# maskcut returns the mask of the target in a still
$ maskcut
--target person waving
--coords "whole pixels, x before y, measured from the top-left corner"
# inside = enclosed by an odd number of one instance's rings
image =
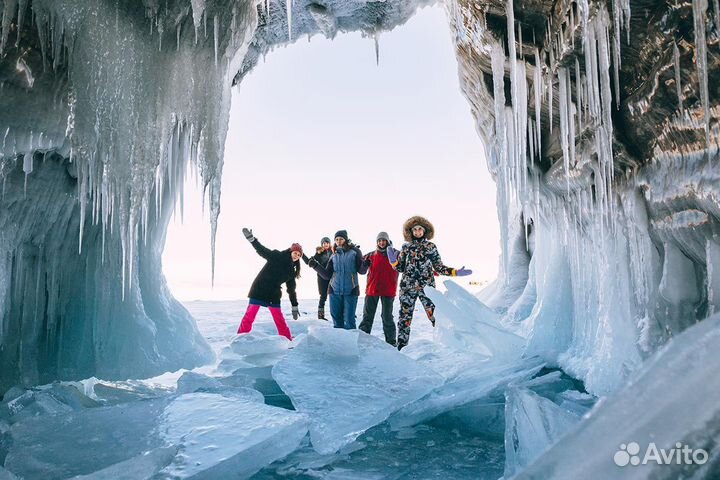
[[[249,305],[237,331],[238,334],[249,333],[260,307],[265,307],[269,309],[278,331],[278,334],[292,340],[291,333],[281,309],[280,302],[282,294],[281,285],[285,283],[292,307],[292,316],[296,321],[299,317],[299,312],[296,291],[296,279],[300,277],[300,260],[303,254],[302,247],[297,243],[293,243],[290,248],[282,251],[268,249],[257,240],[250,229],[243,228],[242,231],[245,237],[251,244],[259,255],[267,261],[254,280],[249,293]]]

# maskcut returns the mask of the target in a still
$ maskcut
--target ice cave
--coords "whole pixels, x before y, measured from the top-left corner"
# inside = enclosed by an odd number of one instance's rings
[[[720,478],[720,269],[720,123],[720,0],[0,0],[0,395],[0,479],[121,479],[223,478],[424,479]],[[171,295],[160,263],[168,225],[189,169],[199,174],[214,234],[221,211],[221,179],[232,89],[264,58],[271,63],[274,49],[308,36],[360,32],[371,39],[406,22],[422,7],[441,4],[454,41],[461,87],[488,155],[487,166],[496,183],[502,252],[499,277],[477,295],[448,280],[443,290],[426,289],[437,306],[437,324],[400,352],[365,332],[330,329],[315,320],[302,320],[291,346],[268,321],[215,351],[186,307]]]

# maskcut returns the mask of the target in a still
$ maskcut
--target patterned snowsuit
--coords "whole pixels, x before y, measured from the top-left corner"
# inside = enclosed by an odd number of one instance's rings
[[[455,269],[448,267],[443,264],[435,244],[421,237],[404,244],[396,262],[393,266],[397,271],[403,274],[400,283],[400,308],[397,339],[398,348],[402,348],[408,344],[414,308],[417,299],[419,298],[425,310],[430,321],[434,324],[434,314],[435,304],[422,292],[425,286],[435,287],[434,273],[441,275],[455,276]]]

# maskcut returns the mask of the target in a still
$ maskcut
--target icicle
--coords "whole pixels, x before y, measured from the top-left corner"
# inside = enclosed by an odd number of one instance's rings
[[[32,173],[33,169],[33,154],[29,152],[30,153],[25,153],[23,161],[23,170],[25,174],[24,182],[24,196],[27,192],[27,179],[28,175]]]
[[[376,65],[380,66],[379,65],[379,36],[377,32],[377,30],[374,34],[374,42],[376,61]]]
[[[213,30],[214,48],[214,52],[215,66],[217,67],[218,54],[219,32],[219,20],[216,14],[213,18],[213,24],[214,32]]]
[[[707,60],[707,47],[705,26],[707,6],[707,0],[692,0],[694,21],[697,67],[700,89],[700,96],[704,114],[705,126],[706,147],[710,147],[710,121],[709,98]]]
[[[559,107],[560,129],[560,134],[563,157],[563,165],[568,191],[569,192],[570,149],[569,143],[575,139],[569,139],[569,127],[568,123],[569,119],[568,110],[569,112],[568,101],[568,90],[566,70],[563,66],[558,69],[559,89]]]
[[[179,22],[178,25],[176,27],[176,51],[179,51],[180,49],[180,43],[181,29],[181,25]]]
[[[24,16],[28,1],[29,0],[19,0],[18,7],[18,12],[17,33],[16,42],[15,46],[18,47],[20,42],[22,26],[24,21]],[[0,48],[0,53],[2,50]]]
[[[714,20],[715,22],[715,26],[716,30],[720,31],[720,0],[713,0],[713,8],[715,15]],[[21,7],[21,14],[22,12],[22,6]],[[22,1],[21,4],[22,5]]]
[[[540,161],[542,157],[541,152],[541,116],[543,88],[540,56],[538,48],[535,48],[535,61],[534,82],[535,110],[535,121],[537,148],[537,156]]]
[[[286,0],[287,17],[288,29],[288,36],[289,40],[292,40],[292,16],[293,0]]]
[[[0,54],[3,52],[9,36],[10,30],[10,26],[12,21],[15,17],[15,13],[17,10],[17,0],[5,0],[2,15],[2,21],[0,25],[1,32],[0,41]]]
[[[215,259],[215,253],[216,237],[219,213],[220,213],[220,179],[215,176],[210,179],[208,193],[208,198],[210,214],[211,228],[211,285],[214,285]]]
[[[613,45],[612,49],[613,53],[613,68],[615,91],[618,110],[620,106],[619,77],[619,72],[621,59],[620,50],[621,25],[623,17],[623,12],[621,9],[620,4],[622,0],[613,0],[613,14],[614,26],[612,38],[613,38]]]
[[[507,163],[506,154],[507,156],[505,138],[506,138],[505,117],[505,88],[504,84],[505,72],[505,55],[501,46],[497,44],[493,44],[491,51],[491,56],[493,80],[493,87],[495,126],[495,145],[498,151],[499,163]]]
[[[680,53],[676,42],[673,42],[673,54],[674,62],[675,78],[676,88],[678,100],[678,104],[679,114],[682,115],[683,109],[682,88],[681,81],[680,58]]]
[[[573,10],[572,5],[571,3],[569,10],[570,35],[571,47],[573,51],[575,50],[574,39],[575,35],[574,34],[576,26],[575,23],[574,8]]]
[[[528,124],[527,135],[529,139],[529,155],[530,163],[533,163],[535,160],[535,144],[534,127],[534,123],[532,118],[528,118]]]
[[[553,113],[554,107],[553,103],[554,99],[554,58],[552,49],[551,47],[549,52],[550,60],[550,67],[548,71],[548,80],[547,84],[548,94],[548,118],[549,128],[550,134],[552,134],[553,128]]]
[[[575,63],[574,67],[575,77],[575,101],[576,107],[575,111],[576,117],[576,125],[577,131],[582,131],[582,80],[578,56],[575,56]]]
[[[519,57],[524,60],[523,49],[523,45],[522,28],[520,23],[518,23],[518,33],[519,53]]]

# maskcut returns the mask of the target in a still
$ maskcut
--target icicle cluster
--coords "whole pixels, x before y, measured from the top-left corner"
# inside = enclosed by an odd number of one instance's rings
[[[231,76],[245,52],[256,27],[256,11],[252,4],[235,5],[224,21],[220,13],[208,8],[204,0],[192,0],[187,7],[152,7],[145,17],[107,8],[97,2],[33,0],[32,12],[46,70],[68,73],[70,89],[59,106],[67,112],[67,123],[60,128],[48,128],[45,134],[10,128],[3,132],[0,163],[24,154],[23,170],[32,177],[32,152],[55,150],[70,158],[77,175],[81,219],[79,232],[81,249],[86,218],[121,236],[123,287],[133,283],[133,261],[147,232],[150,209],[160,212],[165,192],[181,201],[185,173],[191,167],[200,171],[211,216],[214,237],[219,211],[220,179],[230,97]],[[21,27],[28,12],[28,1],[9,0],[4,2],[0,40],[0,52],[8,47],[12,21]],[[163,44],[166,31],[172,31],[175,36],[172,49]],[[147,22],[148,29],[137,28],[136,22]],[[206,25],[210,18],[212,22],[212,38]]]

